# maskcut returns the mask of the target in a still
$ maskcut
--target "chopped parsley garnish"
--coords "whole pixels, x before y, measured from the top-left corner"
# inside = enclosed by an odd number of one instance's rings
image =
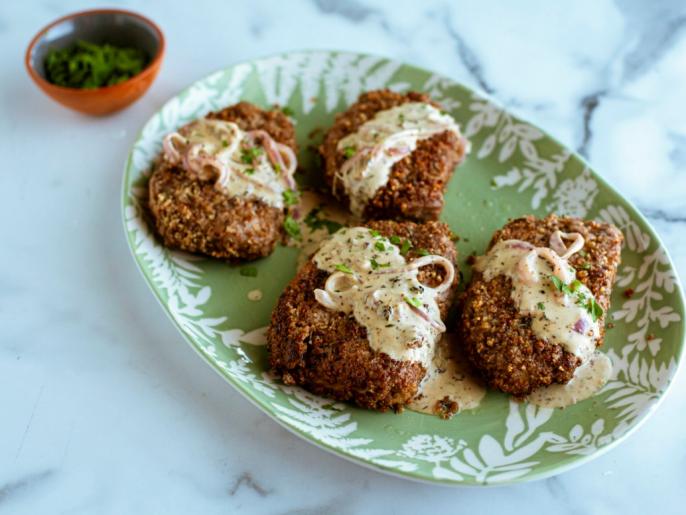
[[[537,308],[542,311],[545,309],[545,306],[543,302],[539,302],[537,305]]]
[[[257,277],[258,273],[258,271],[257,267],[253,266],[245,266],[241,268],[240,268],[239,272],[241,276],[250,277]]]
[[[335,267],[336,270],[347,274],[353,274],[353,271],[347,266],[343,264],[336,264]]]
[[[407,239],[405,239],[402,244],[400,248],[400,254],[405,256],[412,246],[411,242]]]
[[[376,249],[382,252],[386,250],[386,248],[384,244],[380,241],[377,241],[374,246],[375,246]]]
[[[299,199],[299,195],[297,191],[293,190],[287,190],[282,193],[282,194],[284,202],[286,206],[291,206],[297,204]]]
[[[348,159],[354,156],[356,151],[355,147],[353,146],[348,146],[343,149],[343,154],[346,159]]]
[[[250,148],[241,150],[241,162],[248,164],[252,164],[256,158],[263,154],[264,150],[260,147],[252,147]]]
[[[370,229],[370,234],[375,238],[381,237],[381,233],[378,230]]]
[[[557,277],[553,275],[552,274],[551,279],[551,280],[556,289],[562,293],[571,295],[573,293],[569,287],[562,280]]]
[[[256,169],[252,168],[253,167],[245,169],[245,173],[249,175],[250,175],[254,174],[255,170]]]
[[[595,322],[603,316],[604,312],[603,308],[597,303],[592,296],[587,302],[586,307],[585,305],[586,310],[590,313],[593,320]]]
[[[281,107],[281,112],[285,115],[291,117],[293,117],[295,113],[294,113],[293,109],[288,106],[285,106]]]
[[[380,263],[375,259],[373,257],[370,263],[372,266],[372,270],[376,270],[380,268],[387,268],[392,265],[389,263]]]
[[[417,250],[417,253],[421,256],[426,256],[430,255],[429,251],[428,250],[424,248],[421,248]]]
[[[492,188],[497,188],[498,185],[495,179],[492,179],[490,182],[491,189]]]
[[[578,268],[582,270],[590,270],[591,268],[591,264],[587,262],[586,262],[579,265]]]
[[[405,302],[412,306],[417,308],[421,308],[422,306],[422,302],[418,299],[416,297],[412,297],[402,296],[405,301]]]
[[[305,216],[304,222],[312,231],[324,228],[327,230],[328,234],[332,234],[339,230],[343,226],[340,223],[330,220],[319,218],[320,208],[314,208]]]
[[[293,238],[297,240],[301,240],[301,234],[300,227],[297,221],[289,215],[285,219],[283,225],[285,231]]]
[[[140,73],[144,68],[148,60],[144,52],[136,48],[115,46],[110,44],[96,44],[80,40],[65,49],[53,49],[48,52],[43,63],[47,80],[51,83],[67,88],[88,89],[110,86],[123,82]]]
[[[281,168],[279,164],[274,164],[273,167],[274,170],[277,174],[281,172]]]
[[[578,251],[578,253],[581,257],[585,257],[587,256],[587,252],[582,249],[583,250]]]
[[[404,123],[405,119],[404,114],[403,115],[402,113],[398,115],[398,121],[400,124]]]
[[[576,299],[575,303],[579,306],[584,308],[591,316],[593,322],[596,322],[599,318],[603,316],[604,311],[602,307],[598,304],[593,296],[587,296],[584,292],[579,290],[583,284],[578,280],[574,280],[568,285],[564,284],[560,279],[555,276],[551,276],[551,279],[556,289],[561,292],[570,296],[575,295]]]
[[[223,148],[224,146],[224,148],[228,147],[228,141],[223,139],[221,142]]]
[[[399,247],[401,255],[405,255],[412,247],[412,243],[407,239],[403,239],[396,235],[392,235],[389,239],[391,243]]]

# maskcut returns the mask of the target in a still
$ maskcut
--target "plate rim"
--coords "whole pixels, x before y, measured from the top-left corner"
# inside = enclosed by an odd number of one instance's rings
[[[381,54],[337,49],[315,49],[309,48],[270,53],[249,59],[237,61],[216,69],[179,89],[148,117],[137,132],[124,163],[120,202],[120,213],[127,245],[136,267],[164,312],[189,346],[221,377],[264,414],[291,433],[329,453],[371,470],[403,479],[426,484],[460,488],[509,486],[543,480],[579,467],[601,456],[614,449],[637,431],[658,409],[672,389],[675,378],[683,367],[686,343],[686,295],[670,252],[653,226],[638,208],[608,180],[591,166],[585,157],[561,142],[546,130],[524,119],[483,90],[469,86],[449,76]],[[536,128],[559,148],[569,150],[571,158],[577,160],[591,172],[593,178],[621,200],[631,216],[640,220],[660,249],[664,252],[675,278],[675,293],[679,302],[676,306],[681,317],[680,331],[675,352],[675,368],[661,394],[644,412],[637,417],[622,435],[588,455],[577,455],[569,462],[538,472],[534,469],[530,474],[496,483],[462,482],[398,470],[345,452],[341,449],[322,442],[274,415],[249,393],[249,388],[224,373],[212,359],[195,343],[174,318],[138,259],[127,223],[126,209],[129,192],[128,188],[130,164],[133,158],[133,149],[142,136],[143,130],[166,106],[198,84],[215,75],[242,65],[250,65],[262,60],[297,54],[310,54],[314,53],[347,54],[362,57],[372,57],[396,63],[413,71],[430,74],[449,81],[467,91],[473,93],[510,115],[516,120]]]

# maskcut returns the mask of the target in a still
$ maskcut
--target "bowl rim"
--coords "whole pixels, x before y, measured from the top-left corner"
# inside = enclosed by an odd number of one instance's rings
[[[124,9],[107,8],[78,11],[61,17],[46,25],[37,32],[31,40],[25,52],[24,63],[28,73],[33,80],[42,87],[51,89],[56,92],[62,92],[70,94],[94,94],[111,91],[155,73],[160,64],[164,54],[166,44],[163,32],[157,24],[147,17],[136,12]],[[127,80],[117,84],[95,88],[71,88],[53,84],[36,71],[32,63],[31,55],[38,41],[52,28],[68,20],[97,14],[122,14],[136,18],[144,23],[156,33],[159,43],[158,51],[142,71]]]

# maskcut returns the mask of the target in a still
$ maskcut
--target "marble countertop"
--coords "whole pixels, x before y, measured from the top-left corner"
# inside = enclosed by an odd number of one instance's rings
[[[165,100],[192,81],[228,64],[288,49],[319,48],[370,51],[429,68],[484,91],[586,156],[599,172],[638,206],[662,236],[681,277],[686,277],[686,9],[683,1],[593,0],[574,2],[369,2],[365,0],[134,2],[107,2],[144,13],[160,23],[168,39],[167,57],[157,82],[141,101],[115,116],[95,120],[70,112],[51,102],[33,86],[23,68],[24,47],[39,28],[62,14],[92,6],[88,1],[4,2],[0,8],[0,62],[4,71],[0,91],[0,154],[8,157],[0,174],[2,245],[0,271],[0,513],[281,513],[492,512],[535,512],[576,513],[678,513],[686,476],[686,450],[681,444],[686,423],[686,374],[680,373],[660,409],[622,445],[585,466],[547,480],[516,486],[485,489],[451,489],[409,482],[367,470],[326,453],[288,433],[245,400],[196,356],[169,322],[140,277],[124,241],[119,204],[123,162],[140,126]]]

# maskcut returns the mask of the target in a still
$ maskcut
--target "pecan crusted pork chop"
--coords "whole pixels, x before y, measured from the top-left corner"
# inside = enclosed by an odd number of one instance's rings
[[[252,260],[269,255],[274,249],[281,236],[285,210],[279,202],[281,193],[267,190],[255,171],[260,164],[265,168],[265,178],[279,186],[280,177],[291,181],[293,176],[285,177],[295,166],[296,141],[293,125],[280,110],[265,111],[245,101],[219,111],[210,113],[204,119],[194,122],[179,130],[156,163],[149,185],[149,204],[154,220],[156,230],[166,246],[232,261]],[[197,154],[183,138],[195,135],[199,146],[205,145],[204,150]],[[221,171],[227,160],[225,154],[232,150],[234,154],[233,170]],[[213,154],[217,164],[207,166],[206,156],[202,152]],[[230,190],[219,185],[222,180],[241,194],[231,194]],[[274,200],[270,202],[259,195],[265,192],[270,193]],[[229,122],[236,125],[226,126],[214,122]]]
[[[539,337],[532,329],[532,313],[520,312],[513,299],[514,286],[512,278],[499,274],[487,281],[481,271],[474,270],[473,277],[464,294],[461,316],[458,326],[461,342],[471,362],[492,388],[518,396],[525,396],[537,388],[555,383],[563,384],[568,382],[581,362],[578,356],[569,352],[560,345]],[[583,239],[583,248],[570,256],[568,262],[575,270],[576,276],[570,288],[587,288],[594,297],[593,303],[588,295],[580,297],[559,281],[554,281],[560,289],[569,293],[572,307],[588,308],[597,319],[598,329],[594,344],[601,346],[604,335],[604,314],[609,307],[612,286],[619,263],[623,236],[617,228],[607,223],[550,215],[542,220],[529,216],[510,221],[494,234],[488,249],[508,240],[520,240],[535,247],[549,247],[552,235],[559,231],[566,236],[579,234]],[[550,290],[553,295],[561,295],[553,283],[545,282],[540,288],[540,293]],[[538,310],[547,310],[554,301],[538,303]],[[574,330],[581,334],[587,329],[583,323],[580,328],[575,325]]]
[[[333,125],[328,131],[320,148],[325,164],[325,179],[333,194],[362,219],[385,219],[423,221],[438,219],[444,204],[444,194],[455,167],[462,162],[468,149],[468,142],[461,135],[453,119],[425,94],[414,92],[403,94],[387,90],[365,92],[344,112],[338,115]],[[424,137],[416,140],[416,148],[412,149],[404,135],[419,129],[425,130]],[[366,162],[376,170],[363,172],[364,180],[348,169],[351,165],[364,167]],[[360,181],[373,181],[375,176],[382,177],[377,184],[371,184],[369,191]],[[393,116],[368,124],[384,112]],[[389,166],[387,181],[384,174],[377,172],[385,166]],[[353,135],[365,131],[367,135],[361,140]],[[379,158],[391,158],[386,165]],[[403,112],[402,107],[413,109]],[[351,199],[351,188],[355,190]]]
[[[326,307],[319,302],[315,290],[324,288],[331,273],[319,269],[313,257],[300,270],[282,294],[273,313],[267,336],[270,367],[288,385],[301,385],[314,393],[331,397],[343,401],[353,401],[363,407],[381,410],[401,408],[417,394],[419,384],[426,372],[425,366],[416,361],[394,359],[387,354],[371,348],[367,330],[351,314]],[[414,261],[421,259],[435,259],[449,262],[451,272],[457,256],[449,228],[444,223],[432,222],[421,224],[406,222],[379,221],[370,223],[367,228],[380,239],[376,244],[383,248],[383,241],[396,242],[410,267]],[[416,279],[422,284],[435,288],[441,283],[447,286],[444,292],[436,298],[436,316],[445,317],[457,285],[457,274],[446,281],[447,270],[434,264],[418,268]],[[379,262],[373,267],[380,272],[384,271],[383,257],[378,257]],[[337,264],[337,269],[346,271],[346,267]]]

